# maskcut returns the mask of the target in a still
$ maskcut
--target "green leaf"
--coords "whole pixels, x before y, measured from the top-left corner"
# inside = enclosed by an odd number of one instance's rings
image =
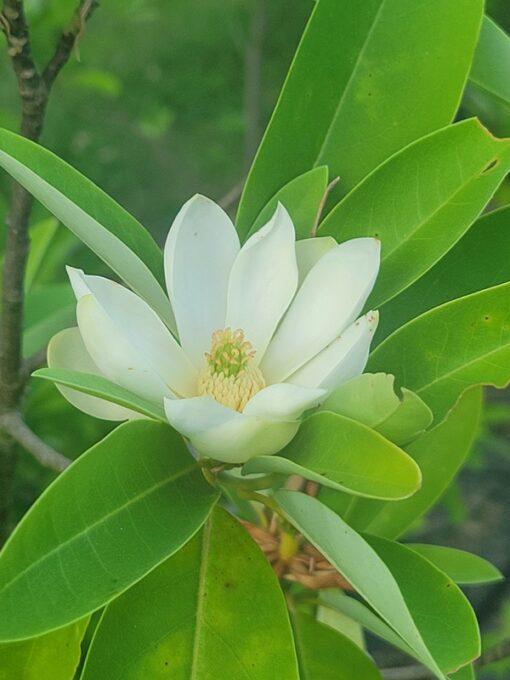
[[[420,467],[423,479],[421,489],[408,499],[391,503],[384,503],[361,499],[349,511],[349,523],[358,528],[366,528],[370,533],[394,539],[401,535],[442,496],[466,459],[478,431],[482,402],[480,388],[475,387],[467,391],[449,413],[446,419],[407,447],[407,450]]]
[[[452,579],[441,571],[430,562],[406,546],[376,536],[365,536],[366,540],[388,567],[396,580],[403,596],[426,644],[440,667],[447,672],[452,672],[480,656],[481,646],[480,635],[474,611],[465,596]]]
[[[298,655],[301,680],[346,680],[352,680],[356,678],[367,680],[380,680],[382,676],[369,657],[355,644],[345,636],[316,620],[310,615],[300,612],[295,612],[292,616],[294,635]]]
[[[472,665],[468,665],[470,666],[465,666],[455,673],[449,675],[450,680],[476,680],[474,669]]]
[[[420,398],[412,392],[404,388],[400,397],[395,393],[394,384],[394,376],[383,373],[374,374],[366,373],[345,383],[335,390],[327,399],[323,405],[324,410],[332,411],[363,423],[371,428],[376,430],[389,440],[399,445],[407,443],[421,434],[432,423],[432,412]]]
[[[34,225],[30,230],[30,248],[25,272],[24,289],[26,294],[29,291],[35,281],[48,250],[55,236],[58,226],[58,221],[53,218],[47,218]]]
[[[23,357],[28,357],[45,347],[54,334],[67,327],[75,325],[76,319],[76,300],[69,284],[65,283],[39,285],[29,292],[25,300],[25,327],[23,337]]]
[[[331,235],[341,241],[356,237],[371,236],[380,239],[382,246],[381,270],[373,292],[367,304],[370,309],[378,308],[414,282],[436,263],[461,237],[480,213],[510,169],[510,140],[497,140],[473,118],[438,131],[413,143],[383,163],[330,212],[319,229],[319,235]]]
[[[463,296],[510,281],[510,240],[507,235],[510,228],[510,206],[485,215],[475,222],[469,230],[455,246],[431,269],[411,286],[382,307],[375,341],[379,343],[389,335],[408,321],[437,306]]]
[[[411,321],[393,334],[374,350],[368,362],[367,370],[373,372],[384,370],[394,374],[398,382],[415,391],[432,409],[436,422],[441,420],[463,392],[471,385],[491,385],[504,388],[510,379],[510,318],[509,314],[510,282],[447,303],[431,310]]]
[[[287,182],[317,165],[328,165],[331,177],[340,176],[340,191],[347,192],[381,162],[409,143],[449,123],[455,115],[472,60],[483,12],[483,2],[479,0],[416,0],[410,12],[409,0],[366,0],[362,3],[354,3],[349,0],[319,0],[303,36],[275,110],[252,167],[241,201],[238,217],[238,230],[243,236],[248,232],[256,216],[271,197]]]
[[[363,630],[360,624],[342,612],[332,607],[319,604],[316,611],[316,617],[318,621],[327,625],[340,633],[344,636],[348,638],[361,649],[366,650]],[[321,590],[321,594],[330,592],[328,590]],[[337,592],[344,592],[339,590]]]
[[[304,239],[310,236],[322,200],[326,191],[328,180],[328,167],[320,166],[309,171],[292,180],[276,193],[274,197],[267,203],[254,222],[248,234],[249,237],[270,220],[276,209],[278,202],[282,203],[291,216],[296,232],[296,239]]]
[[[48,677],[52,680],[69,680],[75,677],[75,673],[81,658],[81,643],[90,618],[86,617],[82,620],[53,632],[21,642],[0,644],[0,680],[42,680]]]
[[[427,647],[403,597],[397,583],[390,570],[366,540],[356,532],[338,516],[313,497],[297,492],[280,490],[273,496],[282,509],[286,517],[326,558],[352,585],[355,589],[420,658],[441,680],[446,679]]]
[[[162,253],[148,232],[128,213],[94,184],[66,163],[38,144],[6,130],[0,130],[0,166],[24,187],[107,264],[138,294],[145,299],[171,328],[175,328],[171,307],[162,287],[164,281]]]
[[[54,368],[43,368],[35,371],[32,375],[52,382],[72,388],[80,392],[104,399],[110,402],[129,408],[150,418],[164,422],[168,422],[161,404],[154,403],[137,395],[101,376],[66,369]]]
[[[417,465],[405,452],[373,430],[359,422],[330,412],[317,412],[304,421],[294,439],[276,456],[262,456],[251,459],[243,468],[243,473],[267,472],[285,474],[299,474],[310,480],[356,495],[375,498],[396,499],[408,497],[420,488],[421,474]]]
[[[276,577],[266,558],[241,525],[223,510],[216,509],[202,531],[182,549],[107,607],[98,628],[85,665],[82,680],[137,680],[141,678],[183,680],[209,680],[213,678],[234,678],[298,680],[297,662],[284,598]]]
[[[469,79],[479,88],[505,102],[510,104],[510,38],[490,17],[485,16],[482,25],[479,41],[477,46]]]
[[[425,544],[413,544],[407,546],[431,562],[442,571],[446,573],[452,580],[459,584],[465,585],[484,584],[502,580],[504,577],[496,567],[486,560],[478,556],[465,551],[449,547]]]
[[[362,602],[347,595],[341,589],[326,589],[320,591],[319,600],[326,607],[332,608],[348,617],[352,620],[356,622],[368,631],[412,657],[417,658],[416,654],[402,639],[399,635],[376,614]]]
[[[218,496],[205,481],[197,464],[189,454],[181,437],[167,425],[139,419],[122,425],[77,460],[40,496],[13,533],[0,555],[0,640],[5,641],[24,639],[57,629],[81,618],[113,599],[182,546],[202,526]]]

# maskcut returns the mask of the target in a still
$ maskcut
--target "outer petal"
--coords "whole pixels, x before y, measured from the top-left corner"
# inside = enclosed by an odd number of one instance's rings
[[[49,343],[47,357],[49,367],[69,369],[87,373],[101,375],[100,371],[86,350],[78,328],[75,327],[63,330],[54,336]],[[106,420],[119,421],[141,417],[140,414],[102,399],[84,394],[78,391],[63,386],[55,385],[61,393],[71,404],[89,415]]]
[[[262,228],[247,240],[234,262],[229,283],[226,325],[234,329],[242,329],[256,351],[255,361],[259,362],[282,316],[289,305],[296,291],[298,278],[295,249],[295,232],[290,216],[283,206],[279,204],[273,218]]]
[[[87,276],[78,270],[69,269],[69,274],[75,291],[79,298],[77,310],[78,324],[83,339],[89,353],[103,374],[115,382],[149,399],[159,399],[174,392],[187,396],[193,393],[196,385],[196,371],[176,341],[159,318],[143,300],[124,287],[101,277]]]
[[[205,351],[210,348],[212,332],[225,326],[228,283],[231,267],[240,248],[237,233],[228,215],[216,204],[204,196],[196,195],[183,206],[174,221],[165,244],[165,272],[168,290],[176,320],[182,347],[198,369],[203,365]]]
[[[255,416],[249,416],[231,410],[223,406],[210,397],[199,397],[190,399],[177,400],[165,399],[165,409],[169,422],[179,431],[190,439],[191,443],[200,455],[229,463],[243,463],[253,457],[260,455],[271,455],[283,448],[295,435],[300,424],[295,421],[270,420]]]
[[[200,396],[186,399],[165,399],[164,404],[167,417],[171,425],[182,434],[188,438],[199,432],[221,425],[234,419],[242,419],[242,414],[223,405],[210,396]]]
[[[370,312],[354,323],[338,338],[302,367],[288,378],[289,383],[310,388],[319,386],[330,392],[343,383],[361,374],[364,369],[368,359],[370,345],[378,323],[378,312]]]
[[[296,242],[296,253],[299,278],[298,286],[300,286],[310,271],[315,265],[326,253],[338,244],[333,237],[329,236],[324,237],[316,237],[300,240]]]
[[[309,388],[287,383],[280,383],[271,385],[258,392],[248,403],[244,410],[244,414],[263,417],[273,420],[294,420],[299,418],[305,410],[317,407],[322,399],[327,393],[325,389]]]
[[[271,342],[260,365],[267,382],[281,382],[312,358],[337,337],[360,313],[375,282],[380,262],[380,242],[371,238],[361,238],[348,241],[328,251],[310,271]]]

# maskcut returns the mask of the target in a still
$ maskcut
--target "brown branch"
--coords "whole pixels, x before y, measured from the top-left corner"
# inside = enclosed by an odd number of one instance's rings
[[[37,436],[26,424],[18,413],[12,412],[3,414],[0,418],[0,427],[6,432],[18,443],[26,450],[42,465],[58,472],[62,471],[70,465],[72,461],[56,451]]]
[[[22,366],[23,302],[23,285],[29,244],[28,239],[28,229],[33,200],[30,194],[17,183],[13,181],[9,209],[6,221],[7,228],[4,259],[0,325],[0,418],[17,411],[29,373]],[[23,0],[3,0],[3,8],[0,14],[0,28],[6,36],[8,54],[16,77],[21,104],[20,134],[31,140],[38,141],[42,131],[50,90],[58,74],[67,61],[82,33],[85,23],[97,5],[96,0],[80,0],[70,28],[63,33],[52,58],[41,73],[38,69],[32,55],[29,28],[25,16]],[[13,477],[15,468],[15,439],[4,430],[0,437],[0,540],[6,536],[9,511],[12,500]]]

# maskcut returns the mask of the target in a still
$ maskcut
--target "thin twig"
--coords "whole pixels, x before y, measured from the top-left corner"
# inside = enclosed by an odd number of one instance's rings
[[[319,204],[317,212],[312,229],[310,235],[312,237],[316,237],[318,228],[323,211],[328,198],[330,194],[333,189],[338,183],[340,181],[340,177],[336,177],[329,183],[325,190],[321,200]]]
[[[241,195],[244,183],[244,178],[234,185],[217,203],[225,210],[233,206],[237,201]]]
[[[25,381],[29,378],[34,371],[46,365],[47,359],[47,347],[43,347],[43,348],[34,354],[23,361],[21,371],[22,369],[22,376]]]
[[[79,5],[69,28],[62,33],[53,56],[43,70],[42,77],[48,89],[50,89],[56,78],[69,59],[73,49],[76,49],[83,34],[86,23],[94,11],[99,5],[98,0],[82,0]]]
[[[18,413],[14,412],[10,412],[0,416],[0,427],[6,432],[38,461],[42,465],[58,472],[61,472],[69,466],[72,461],[56,451],[37,436],[26,424]]]

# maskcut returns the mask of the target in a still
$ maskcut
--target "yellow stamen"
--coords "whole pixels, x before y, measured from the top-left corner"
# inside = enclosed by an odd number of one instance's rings
[[[259,391],[265,387],[265,382],[262,374],[253,361],[255,353],[250,342],[246,341],[243,330],[232,331],[230,328],[214,331],[212,338],[211,351],[205,354],[206,364],[198,380],[198,395],[210,395],[220,403],[238,411],[242,411],[250,399]]]

